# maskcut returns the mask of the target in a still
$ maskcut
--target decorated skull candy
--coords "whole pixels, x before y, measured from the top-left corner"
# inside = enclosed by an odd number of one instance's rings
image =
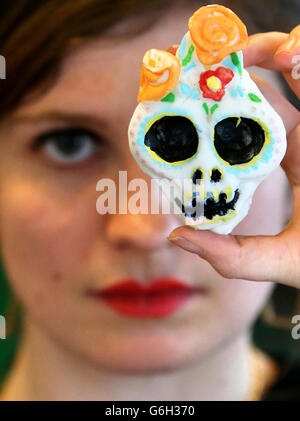
[[[132,118],[129,128],[129,140],[131,152],[141,168],[153,178],[168,180],[162,186],[166,194],[171,195],[168,184],[172,183],[175,193],[171,200],[175,203],[184,222],[198,229],[209,229],[221,234],[229,233],[248,213],[255,190],[261,181],[280,164],[286,149],[286,135],[282,120],[266,100],[243,66],[243,55],[241,51],[247,44],[247,28],[232,11],[220,5],[211,5],[200,8],[189,20],[189,31],[183,38],[177,51],[164,51],[153,49],[147,51],[143,59],[138,98],[139,103]]]

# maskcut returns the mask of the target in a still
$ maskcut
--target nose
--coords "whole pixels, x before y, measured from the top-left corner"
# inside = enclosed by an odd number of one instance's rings
[[[193,183],[196,184],[200,184],[201,180],[202,178],[203,180],[203,171],[201,169],[197,169],[193,172],[192,179]]]
[[[219,168],[213,168],[211,171],[211,173],[210,178],[211,182],[219,182],[223,177],[223,175]]]
[[[170,243],[167,239],[169,233],[178,225],[178,220],[175,215],[160,212],[162,195],[161,197],[156,190],[152,191],[151,178],[139,170],[134,167],[134,171],[128,164],[128,182],[133,179],[138,177],[143,180],[147,189],[143,198],[147,200],[148,205],[144,209],[145,213],[132,214],[130,203],[132,193],[128,192],[127,197],[127,212],[112,214],[107,215],[105,227],[107,240],[116,247],[120,249],[133,249],[141,251],[146,251],[157,250],[166,247],[170,247]],[[155,211],[151,213],[151,209],[155,209]]]
[[[120,214],[110,215],[107,220],[106,233],[107,238],[115,246],[122,249],[127,248],[133,248],[146,251],[157,250],[171,245],[167,239],[169,234],[176,225],[172,221],[172,215],[168,215],[160,214],[156,215],[146,214],[136,214],[138,215],[128,214],[124,215]]]
[[[210,181],[214,183],[218,182],[223,178],[223,174],[221,170],[219,168],[215,167],[210,170]],[[202,179],[204,179],[203,170],[199,168],[193,171],[192,178],[193,184],[200,184]]]

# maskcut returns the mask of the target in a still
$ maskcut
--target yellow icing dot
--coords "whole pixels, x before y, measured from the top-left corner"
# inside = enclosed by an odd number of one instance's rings
[[[222,86],[220,79],[215,76],[210,76],[207,80],[207,85],[211,90],[216,91],[220,90]]]

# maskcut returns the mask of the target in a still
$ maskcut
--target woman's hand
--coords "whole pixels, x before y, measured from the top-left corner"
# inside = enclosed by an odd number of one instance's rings
[[[290,222],[282,232],[275,236],[257,236],[221,235],[208,231],[196,230],[188,226],[182,226],[174,230],[169,236],[169,240],[186,250],[197,254],[209,262],[223,277],[262,281],[273,281],[300,288],[300,112],[294,107],[274,88],[259,78],[253,77],[263,94],[282,117],[287,133],[288,145],[287,152],[281,165],[286,173],[293,190],[294,205],[293,216]],[[281,72],[291,88],[300,100],[300,24],[289,34],[274,32],[254,35],[249,38],[249,43],[244,52],[245,67],[254,65]],[[298,71],[296,67],[298,62]]]

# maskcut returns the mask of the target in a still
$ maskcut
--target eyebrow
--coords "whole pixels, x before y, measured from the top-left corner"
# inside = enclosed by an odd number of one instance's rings
[[[66,122],[72,124],[90,124],[105,127],[107,126],[107,122],[99,116],[88,113],[69,112],[59,111],[54,110],[52,111],[43,112],[39,114],[30,116],[31,115],[17,115],[10,118],[7,120],[11,123],[18,124],[26,123],[38,123],[42,122],[55,121]]]

